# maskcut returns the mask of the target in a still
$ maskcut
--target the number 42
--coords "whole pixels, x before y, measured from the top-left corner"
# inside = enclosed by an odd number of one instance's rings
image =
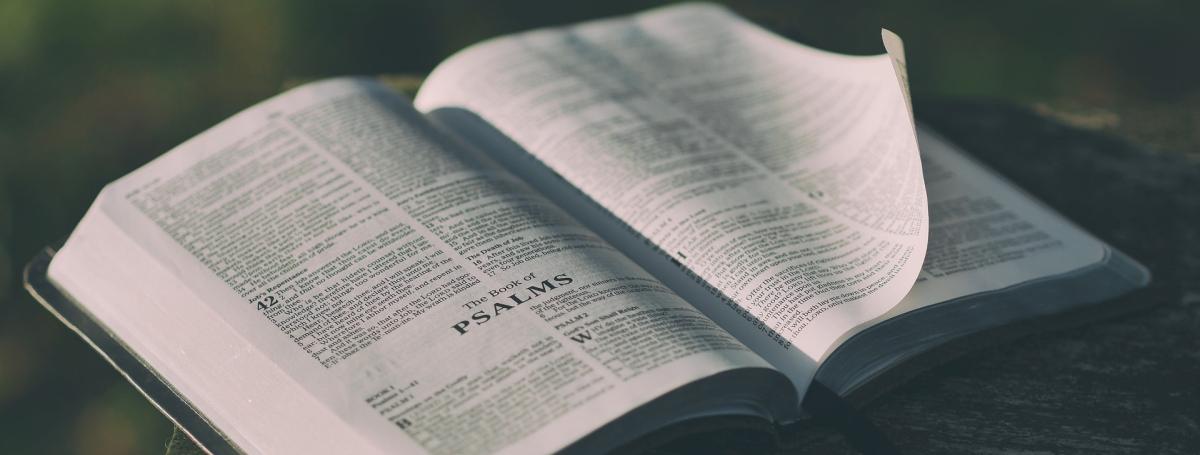
[[[257,309],[261,311],[266,310],[274,306],[278,303],[275,297],[271,295],[267,295],[260,299],[256,304]]]

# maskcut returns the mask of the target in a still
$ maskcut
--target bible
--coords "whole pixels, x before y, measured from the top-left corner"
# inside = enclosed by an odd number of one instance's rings
[[[213,453],[469,453],[606,452],[640,443],[692,422],[749,422],[771,429],[807,418],[802,401],[815,381],[851,401],[868,400],[921,358],[962,340],[1102,303],[1148,283],[1147,270],[998,176],[912,117],[901,41],[885,30],[883,55],[847,57],[787,41],[716,6],[687,3],[623,17],[498,37],[461,50],[434,69],[412,100],[368,78],[339,78],[309,83],[248,108],[105,187],[66,242],[31,263],[26,280],[42,304],[88,341],[204,449]]]

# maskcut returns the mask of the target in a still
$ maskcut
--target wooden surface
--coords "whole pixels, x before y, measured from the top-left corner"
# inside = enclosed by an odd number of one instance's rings
[[[1141,118],[1121,134],[1151,141],[1154,148],[1133,144],[1114,134],[1102,134],[1052,121],[1030,109],[990,103],[917,100],[918,117],[1021,186],[1079,224],[1148,266],[1154,275],[1152,286],[1115,303],[1142,309],[1118,318],[1035,336],[972,353],[924,373],[867,405],[864,411],[906,454],[1002,453],[1200,453],[1200,227],[1200,146],[1195,137],[1155,136],[1162,124]],[[759,453],[772,450],[773,442],[764,435],[714,432],[657,449],[653,453]],[[789,436],[807,453],[854,453],[839,433],[817,426]],[[1114,129],[1106,117],[1049,112],[1092,129]],[[189,442],[177,435],[167,446],[170,454],[194,454]]]

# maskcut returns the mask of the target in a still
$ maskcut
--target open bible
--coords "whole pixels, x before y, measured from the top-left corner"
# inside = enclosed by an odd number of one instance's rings
[[[714,5],[681,5],[625,17],[505,36],[467,48],[436,67],[413,101],[366,78],[342,78],[308,84],[251,107],[105,187],[64,246],[54,251],[35,290],[51,310],[90,341],[208,451],[265,453],[465,453],[598,452],[624,447],[655,431],[699,419],[730,416],[779,426],[805,417],[801,401],[814,379],[851,398],[915,357],[966,336],[1104,301],[1148,282],[1146,270],[994,174],[912,119],[900,40],[884,32],[886,54],[868,57],[836,55],[789,42]]]

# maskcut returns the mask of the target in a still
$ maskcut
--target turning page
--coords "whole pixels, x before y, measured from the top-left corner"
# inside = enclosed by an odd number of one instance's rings
[[[455,127],[451,111],[472,112],[567,183],[527,173],[527,177],[585,220],[720,324],[791,377],[802,394],[818,362],[842,334],[888,311],[904,297],[918,276],[928,233],[926,198],[914,129],[902,79],[890,56],[854,57],[827,53],[789,42],[712,5],[683,5],[623,18],[522,34],[481,43],[452,57],[434,71],[417,96],[417,107]],[[652,258],[638,239],[657,251]],[[572,197],[571,186],[587,197]],[[493,140],[488,151],[501,147]]]
[[[961,347],[985,345],[1029,330],[1018,323],[1103,301],[1147,284],[1150,275],[1146,269],[1053,211],[934,132],[921,127],[919,137],[930,210],[930,241],[920,277],[905,299],[866,330],[855,329],[823,363],[818,378],[843,396],[870,397],[894,384],[888,373],[903,377],[931,364],[928,360],[949,358],[962,350],[951,345],[940,353],[934,348],[974,334]],[[909,368],[899,368],[911,358],[928,352],[932,354],[926,361],[914,361]],[[1097,307],[1097,314],[1113,310]],[[1012,329],[995,330],[1012,324]]]
[[[704,378],[740,379],[742,387],[726,386],[673,406],[674,415],[643,416],[623,438],[714,408],[772,418],[760,394],[773,390],[793,399],[787,381],[757,355],[616,250],[487,158],[470,154],[437,131],[400,96],[364,80],[333,80],[302,87],[247,110],[107,187],[81,227],[51,265],[51,276],[75,297],[85,297],[98,318],[159,369],[243,448],[274,452],[327,450],[326,444],[298,444],[311,434],[354,437],[334,444],[359,452],[365,444],[385,452],[459,453],[556,451],[659,397]],[[328,420],[333,414],[341,431],[296,428]]]

